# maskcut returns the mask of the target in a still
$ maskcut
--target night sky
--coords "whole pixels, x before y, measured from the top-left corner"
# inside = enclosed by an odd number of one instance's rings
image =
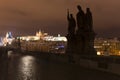
[[[60,33],[61,34],[65,36],[67,33],[67,17],[66,19],[67,13],[67,8],[69,8],[71,13],[75,14],[74,15],[74,17],[76,17],[77,9],[76,7],[78,4],[81,5],[84,11],[88,7],[90,7],[93,14],[94,24],[94,29],[98,36],[103,36],[112,37],[119,36],[120,34],[120,0],[0,0],[0,35],[6,35],[4,34],[8,31],[11,31],[13,34],[13,36],[22,35],[34,35],[36,31],[37,31],[40,29],[44,31],[45,32],[47,32],[52,35],[56,35]]]

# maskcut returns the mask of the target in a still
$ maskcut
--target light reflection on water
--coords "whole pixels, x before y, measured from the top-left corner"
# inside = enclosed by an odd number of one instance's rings
[[[36,72],[35,68],[36,70],[35,59],[33,56],[25,56],[21,58],[19,64],[18,69],[19,67],[18,71],[19,69],[19,75],[21,75],[17,77],[20,78],[17,80],[21,79],[19,80],[33,80],[34,77],[35,79],[35,70]]]
[[[79,66],[79,65],[66,63],[56,62],[49,61],[44,59],[40,59],[40,57],[31,56],[27,55],[26,57],[26,55],[14,56],[16,55],[15,53],[13,57],[13,53],[9,59],[8,70],[8,79],[5,80],[120,80],[120,77],[116,76],[115,76],[112,74],[110,74],[103,72],[98,71],[85,68]],[[5,79],[0,79],[0,80],[4,80]],[[101,77],[102,76],[104,77]],[[115,79],[112,79],[113,78]]]

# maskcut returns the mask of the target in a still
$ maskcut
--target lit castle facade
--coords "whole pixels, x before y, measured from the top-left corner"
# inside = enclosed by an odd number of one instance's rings
[[[40,30],[38,32],[37,31],[35,36],[22,36],[20,37],[21,49],[24,51],[37,51],[44,52],[59,53],[65,53],[65,49],[67,41],[66,37],[62,36],[59,34],[57,35],[59,36],[52,36],[47,34],[49,33],[45,33]]]

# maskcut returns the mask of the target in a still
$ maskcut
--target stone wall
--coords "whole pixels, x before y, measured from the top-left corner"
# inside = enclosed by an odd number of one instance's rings
[[[110,56],[105,56],[107,57],[103,56],[82,56],[74,55],[72,59],[73,59],[74,62],[69,62],[69,55],[59,54],[53,54],[49,53],[51,54],[44,54],[44,59],[46,59],[50,61],[53,61],[67,63],[78,64],[79,65],[87,68],[99,70],[108,72],[120,75],[120,68],[119,70],[120,66],[120,57],[118,57],[112,56],[114,57]]]

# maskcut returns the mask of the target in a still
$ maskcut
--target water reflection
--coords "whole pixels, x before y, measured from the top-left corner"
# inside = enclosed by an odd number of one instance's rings
[[[19,73],[17,74],[19,74],[18,78],[20,78],[17,80],[21,79],[19,80],[33,80],[34,77],[35,79],[35,68],[36,70],[35,62],[35,58],[32,56],[25,56],[21,58],[19,64],[18,69],[19,67],[18,71],[19,69]]]
[[[8,79],[6,79],[7,80],[120,80],[120,78],[111,74],[110,74],[103,72],[98,71],[84,68],[79,66],[80,65],[65,63],[48,61],[47,59],[47,61],[44,59],[40,59],[40,55],[39,57],[29,56],[30,55],[25,56],[27,55],[14,56],[16,55],[15,53],[13,57],[13,55],[9,58],[8,71]],[[0,79],[1,80],[5,80],[5,79]],[[101,77],[102,76],[104,77]]]
[[[14,51],[9,51],[7,52],[8,58],[10,58],[13,52]]]

